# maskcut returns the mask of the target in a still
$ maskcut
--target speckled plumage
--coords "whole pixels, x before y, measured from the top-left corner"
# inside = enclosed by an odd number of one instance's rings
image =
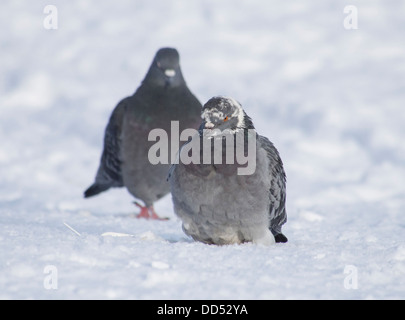
[[[149,132],[153,129],[158,128],[163,129],[170,135],[171,121],[179,121],[180,131],[189,128],[198,128],[200,121],[201,104],[188,88],[185,82],[180,68],[178,51],[171,48],[162,48],[157,53],[143,82],[133,95],[122,100],[113,111],[105,131],[104,146],[99,167],[94,184],[85,191],[85,197],[93,196],[112,187],[126,187],[133,196],[143,201],[146,207],[151,207],[153,203],[165,195],[170,191],[166,178],[170,165],[166,164],[152,165],[148,158],[148,150],[156,142],[148,141]]]
[[[238,175],[238,163],[230,164],[197,164],[193,163],[185,165],[181,161],[171,167],[168,179],[170,183],[175,212],[183,222],[183,230],[195,240],[210,244],[228,244],[248,242],[261,243],[267,245],[277,242],[287,242],[287,238],[282,234],[281,229],[287,218],[285,207],[286,197],[286,178],[281,159],[277,150],[267,138],[257,134],[251,120],[243,110],[239,103],[230,98],[220,97],[214,97],[204,105],[202,115],[204,120],[200,128],[200,134],[192,139],[197,139],[201,142],[205,137],[209,136],[211,131],[206,132],[205,128],[227,130],[233,134],[242,133],[245,137],[244,143],[246,151],[247,137],[255,137],[256,149],[254,156],[256,161],[256,166],[253,174],[245,175]]]

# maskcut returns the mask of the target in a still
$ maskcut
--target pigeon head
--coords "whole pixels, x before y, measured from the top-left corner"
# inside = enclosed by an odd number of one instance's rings
[[[179,86],[185,84],[182,74],[180,66],[180,61],[179,54],[177,50],[173,48],[161,48],[156,54],[148,72],[143,82],[151,85],[164,87],[166,88]]]
[[[240,103],[232,98],[219,96],[210,99],[203,107],[201,116],[204,122],[200,125],[200,130],[209,130],[218,129],[222,131],[227,130],[234,132],[245,129],[254,129],[253,123],[244,111]]]

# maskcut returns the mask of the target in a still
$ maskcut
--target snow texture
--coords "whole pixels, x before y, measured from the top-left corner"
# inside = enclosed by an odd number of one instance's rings
[[[179,0],[53,1],[58,11],[57,29],[46,29],[44,25],[46,1],[3,0],[0,7],[0,299],[405,299],[405,79],[404,2],[400,0],[306,1]],[[81,194],[93,181],[101,153],[103,134],[110,113],[120,99],[133,93],[146,73],[156,51],[162,46],[174,46],[180,51],[183,73],[190,88],[203,104],[214,95],[230,96],[240,101],[253,120],[259,133],[268,137],[277,147],[284,162],[287,175],[287,203],[288,221],[283,229],[290,242],[267,247],[252,244],[215,246],[194,242],[183,233],[180,222],[174,215],[170,194],[156,204],[156,211],[170,221],[149,221],[134,219],[137,209],[126,189],[116,189],[85,201]],[[349,3],[358,9],[358,29],[345,29],[345,8]]]

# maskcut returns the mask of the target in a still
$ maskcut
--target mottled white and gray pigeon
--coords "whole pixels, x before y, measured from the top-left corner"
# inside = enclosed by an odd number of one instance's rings
[[[175,213],[182,220],[184,232],[195,240],[210,244],[229,244],[251,242],[268,245],[277,242],[288,242],[287,238],[282,233],[281,229],[287,218],[285,205],[286,199],[286,178],[281,159],[277,150],[267,138],[257,134],[251,120],[238,102],[231,98],[221,97],[213,97],[204,105],[202,115],[203,121],[197,135],[180,149],[179,162],[170,168],[168,179],[170,183]],[[254,168],[249,172],[238,171],[249,167]],[[238,160],[250,153],[245,162]],[[227,143],[229,137],[233,137],[233,143]],[[199,152],[199,156],[193,157],[193,152]],[[202,146],[208,141],[208,148]],[[220,143],[213,147],[218,139]],[[248,143],[254,143],[249,148]],[[210,155],[205,156],[210,149]]]
[[[95,181],[83,194],[87,198],[107,190],[112,187],[126,187],[131,194],[144,202],[144,207],[135,201],[135,204],[142,209],[137,217],[159,219],[153,207],[153,203],[171,191],[166,179],[170,164],[151,164],[148,158],[148,150],[156,142],[148,141],[148,136],[151,130],[157,128],[165,130],[170,137],[171,121],[179,121],[179,131],[188,128],[198,128],[201,121],[201,104],[188,88],[182,74],[179,62],[179,54],[175,48],[162,48],[156,54],[147,74],[140,86],[133,95],[120,101],[113,111],[105,130],[104,147]],[[170,138],[168,148],[170,151]]]

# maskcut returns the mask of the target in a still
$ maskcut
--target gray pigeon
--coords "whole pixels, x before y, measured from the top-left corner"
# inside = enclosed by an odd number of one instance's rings
[[[173,164],[169,171],[168,179],[170,184],[175,213],[182,220],[184,232],[195,240],[205,243],[218,245],[251,242],[267,245],[277,242],[288,242],[287,238],[282,234],[281,229],[287,218],[285,205],[286,199],[286,178],[281,159],[277,150],[267,138],[257,134],[251,121],[238,102],[231,98],[213,97],[203,107],[202,116],[203,120],[198,133],[180,149],[178,164]],[[246,159],[255,162],[254,170],[247,172],[237,171],[249,167],[248,162],[237,161],[238,155],[243,156],[247,154],[246,150],[254,150]],[[188,157],[194,152],[198,154],[192,162]],[[233,143],[226,144],[229,137],[233,137]],[[215,140],[221,141],[215,148]],[[204,154],[210,150],[210,154],[206,158]],[[208,148],[202,146],[208,141]]]
[[[171,121],[179,121],[179,131],[188,128],[198,128],[201,121],[201,104],[188,88],[182,74],[179,62],[179,55],[176,49],[170,48],[162,48],[156,54],[147,74],[140,86],[133,95],[120,101],[113,111],[105,130],[104,147],[94,184],[87,189],[84,194],[85,198],[96,195],[113,187],[125,187],[134,197],[143,201],[144,207],[135,201],[135,204],[142,209],[137,217],[159,219],[153,207],[153,203],[170,192],[170,187],[166,180],[170,164],[151,164],[148,158],[148,150],[156,142],[148,141],[148,136],[151,130],[157,128],[163,129],[170,135]],[[168,147],[170,151],[170,138]]]

